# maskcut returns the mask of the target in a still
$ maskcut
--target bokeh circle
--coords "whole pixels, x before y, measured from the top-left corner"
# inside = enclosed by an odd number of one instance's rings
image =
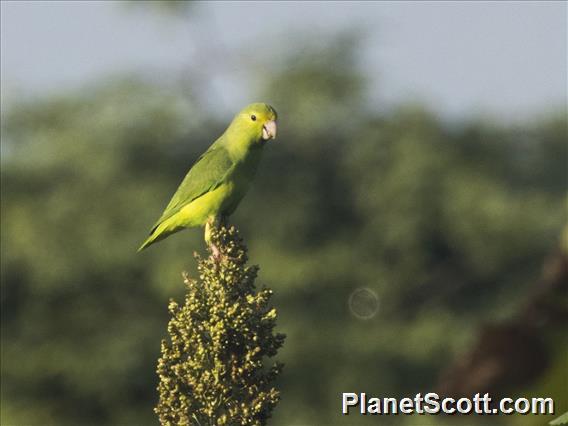
[[[352,315],[359,319],[368,320],[374,317],[378,313],[380,305],[378,296],[372,289],[360,287],[354,290],[349,296],[348,303],[349,308]]]

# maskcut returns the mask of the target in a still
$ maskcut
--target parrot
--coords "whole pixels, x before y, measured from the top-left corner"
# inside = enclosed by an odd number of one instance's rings
[[[227,217],[233,213],[248,190],[255,176],[266,141],[276,138],[277,128],[277,113],[273,107],[265,103],[252,103],[238,112],[222,135],[195,161],[169,202],[162,214],[151,229],[148,237],[139,248],[139,252],[174,233],[187,228],[205,226],[205,241],[216,258],[220,253],[211,240],[211,228],[225,221]]]

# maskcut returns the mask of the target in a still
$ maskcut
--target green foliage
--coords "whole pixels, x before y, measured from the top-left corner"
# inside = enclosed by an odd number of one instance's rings
[[[269,303],[272,291],[266,287],[256,292],[254,283],[259,267],[247,265],[247,250],[235,227],[224,228],[212,231],[212,242],[221,250],[222,256],[219,260],[211,256],[203,259],[197,254],[199,281],[185,276],[186,293],[185,302],[182,307],[170,300],[169,311],[172,317],[168,325],[169,340],[161,342],[161,355],[157,370],[160,380],[158,388],[160,397],[156,410],[162,425],[260,425],[265,424],[279,399],[280,392],[271,385],[283,366],[277,363],[267,369],[265,365],[265,357],[274,357],[284,341],[284,335],[273,333],[277,316],[276,311]]]
[[[568,412],[567,412],[563,414],[549,423],[549,424],[554,426],[559,425],[563,425],[568,424]]]
[[[279,381],[283,397],[272,419],[274,424],[350,424],[370,422],[374,419],[340,416],[337,395],[349,388],[395,396],[434,388],[439,372],[473,340],[478,324],[508,316],[517,310],[540,276],[543,260],[558,241],[560,231],[566,220],[566,111],[519,123],[445,122],[422,106],[410,105],[383,111],[364,100],[368,87],[357,59],[357,43],[331,40],[288,55],[278,48],[277,72],[265,74],[265,91],[254,95],[275,105],[280,115],[279,138],[266,152],[253,187],[231,219],[246,237],[251,256],[263,267],[263,277],[275,290],[274,302],[279,306],[279,327],[289,336],[278,356],[287,366]],[[194,160],[226,126],[231,115],[207,114],[201,108],[209,99],[195,98],[187,88],[200,86],[189,73],[186,85],[176,82],[160,85],[129,77],[44,99],[14,103],[2,118],[1,229],[2,424],[153,424],[156,348],[168,318],[162,307],[171,296],[180,301],[184,290],[176,277],[187,261],[184,253],[203,244],[199,230],[182,231],[142,254],[134,252],[147,229],[160,212]],[[348,296],[362,286],[378,294],[380,312],[365,322],[350,314]],[[561,411],[566,405],[565,381],[557,380],[543,386]],[[549,334],[542,337],[565,360],[566,344]],[[512,425],[516,416],[505,416],[494,421]],[[520,390],[526,395],[540,394],[533,388]],[[394,416],[388,420],[397,423],[411,420]]]

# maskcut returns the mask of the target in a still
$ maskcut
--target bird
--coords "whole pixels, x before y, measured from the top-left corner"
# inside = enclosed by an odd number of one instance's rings
[[[212,251],[214,258],[220,255],[219,249],[211,241],[211,228],[225,222],[227,217],[233,213],[248,190],[255,176],[265,144],[270,140],[276,138],[278,117],[274,108],[266,103],[251,103],[238,112],[222,135],[196,160],[177,189],[160,217],[151,229],[149,235],[139,248],[139,252],[173,234],[187,228],[205,226],[205,241]]]

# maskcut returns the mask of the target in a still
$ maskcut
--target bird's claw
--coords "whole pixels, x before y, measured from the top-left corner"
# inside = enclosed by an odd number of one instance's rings
[[[214,260],[218,262],[221,259],[222,255],[221,251],[219,249],[216,245],[211,243],[209,247],[211,252],[211,256],[212,256]]]
[[[210,243],[209,248],[209,249],[211,253],[211,258],[217,263],[222,263],[220,262],[225,261],[230,260],[228,261],[236,260],[236,258],[226,255],[228,254],[223,254],[216,245]]]

